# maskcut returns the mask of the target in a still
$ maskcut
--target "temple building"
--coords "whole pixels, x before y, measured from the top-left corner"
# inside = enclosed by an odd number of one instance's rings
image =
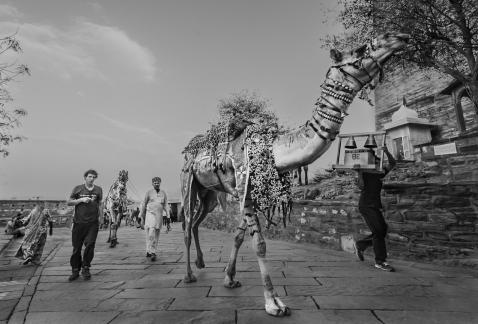
[[[448,77],[435,72],[416,69],[408,72],[398,70],[387,73],[386,80],[375,89],[375,122],[377,130],[386,130],[389,135],[388,142],[392,152],[398,159],[407,160],[415,160],[421,156],[427,156],[455,154],[478,153],[478,116],[463,86],[458,82]]]

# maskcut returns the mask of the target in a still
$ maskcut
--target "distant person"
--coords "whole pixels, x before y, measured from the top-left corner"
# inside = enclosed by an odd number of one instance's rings
[[[163,209],[163,226],[166,226],[166,230],[165,233],[167,234],[171,229],[170,223],[171,221],[170,217],[170,213],[166,212],[166,209]]]
[[[375,268],[386,271],[393,272],[394,268],[386,262],[387,254],[385,239],[388,227],[381,211],[382,207],[381,200],[382,180],[393,168],[396,164],[395,160],[388,150],[386,146],[383,146],[383,152],[387,155],[388,163],[383,165],[383,172],[379,173],[368,172],[360,169],[358,177],[358,185],[361,190],[359,202],[359,210],[363,217],[372,234],[356,242],[355,245],[356,254],[360,261],[364,261],[364,252],[366,248],[373,246],[375,257]],[[373,153],[377,163],[381,160]]]
[[[130,209],[128,209],[127,216],[127,225],[132,226],[134,226],[134,221],[135,223],[133,216],[133,211]]]
[[[138,206],[132,213],[132,217],[134,222],[135,223],[137,228],[140,228],[141,226],[141,219],[139,215],[140,215],[140,210]]]
[[[159,240],[160,232],[162,225],[163,210],[165,210],[168,215],[169,213],[168,202],[166,193],[160,189],[161,181],[161,177],[154,177],[152,180],[153,189],[148,190],[146,194],[143,202],[140,216],[142,221],[141,226],[145,230],[146,242],[146,257],[151,259],[151,261],[155,261]]]
[[[16,216],[12,217],[11,220],[7,221],[7,223],[5,229],[5,234],[9,235],[13,235],[14,238],[16,238],[24,236],[25,232],[26,219],[22,218],[22,213],[19,212]]]
[[[26,227],[25,236],[20,246],[15,255],[15,257],[22,259],[24,265],[31,263],[38,265],[40,261],[47,238],[48,230],[51,236],[52,234],[52,226],[53,224],[48,209],[44,209],[44,205],[42,204],[37,206],[31,211],[28,225]]]
[[[94,249],[99,227],[99,218],[103,215],[101,202],[103,197],[103,192],[101,187],[94,185],[94,182],[98,175],[96,171],[90,169],[84,173],[84,177],[85,183],[74,187],[67,203],[70,206],[75,206],[72,231],[72,239],[73,251],[70,260],[70,264],[72,268],[72,273],[69,278],[69,282],[75,280],[79,277],[79,270],[82,269],[82,275],[85,280],[89,280],[91,277],[90,270],[91,262],[94,256]],[[82,258],[82,246],[85,245],[84,253]]]

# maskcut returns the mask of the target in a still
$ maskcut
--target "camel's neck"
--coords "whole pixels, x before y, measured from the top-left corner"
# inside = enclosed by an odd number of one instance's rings
[[[357,93],[364,85],[360,80],[354,80],[349,76],[338,71],[334,71],[335,67],[330,69],[326,80],[322,86],[321,95],[316,104],[317,106],[311,118],[302,126],[290,132],[279,137],[273,144],[273,150],[276,166],[280,172],[291,170],[301,166],[310,164],[323,154],[329,147],[339,132],[344,116],[347,115],[347,110]]]

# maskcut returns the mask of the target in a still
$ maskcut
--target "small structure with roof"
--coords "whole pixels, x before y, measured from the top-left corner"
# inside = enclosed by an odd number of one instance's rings
[[[387,133],[387,146],[390,150],[390,151],[397,160],[414,160],[413,151],[414,146],[429,143],[432,141],[431,129],[436,126],[436,125],[423,118],[419,118],[418,113],[414,110],[407,107],[405,98],[403,98],[403,102],[400,108],[392,114],[391,122],[384,124],[384,129]]]

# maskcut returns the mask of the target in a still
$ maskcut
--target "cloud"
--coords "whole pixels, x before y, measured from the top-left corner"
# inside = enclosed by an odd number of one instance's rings
[[[103,8],[102,5],[96,2],[88,2],[87,5],[88,6],[95,12],[99,12],[102,11]]]
[[[96,143],[102,142],[104,149],[111,147],[119,148],[124,151],[131,150],[150,157],[157,157],[160,152],[158,151],[151,150],[149,146],[128,145],[120,138],[116,138],[104,134],[98,133],[71,132],[67,133],[63,133],[59,136],[38,134],[31,137],[31,141],[44,141],[53,146],[52,142],[59,142],[67,144],[74,147],[79,146],[83,147],[90,144],[92,141]],[[56,149],[55,152],[59,152]]]
[[[147,48],[143,46],[118,27],[101,25],[82,19],[78,19],[66,28],[45,24],[27,22],[19,23],[11,19],[0,22],[0,29],[7,33],[14,33],[18,30],[17,36],[24,51],[24,60],[29,64],[33,71],[38,70],[54,73],[64,79],[72,79],[78,76],[106,81],[123,80],[128,79],[133,80],[154,81],[156,77],[156,60],[152,52]],[[10,13],[10,17],[22,15],[12,6],[0,6],[0,13]]]
[[[94,112],[93,115],[99,117],[116,127],[126,131],[133,132],[145,135],[150,136],[159,141],[159,142],[166,143],[166,141],[158,134],[152,130],[146,127],[137,126],[118,120],[112,118],[101,113]]]
[[[10,5],[2,4],[0,4],[0,17],[18,18],[22,18],[23,16],[23,14],[16,8]]]

